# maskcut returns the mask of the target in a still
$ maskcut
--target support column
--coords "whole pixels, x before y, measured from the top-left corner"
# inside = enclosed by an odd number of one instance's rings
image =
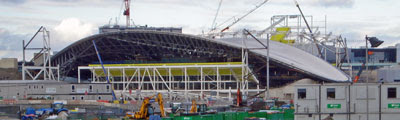
[[[80,76],[80,72],[81,68],[80,70],[78,66],[78,83],[80,83],[80,78],[81,78]]]
[[[122,70],[123,74],[122,72],[123,76],[122,74],[123,80],[123,92],[127,91],[126,90],[126,80],[125,69],[123,67]]]
[[[137,69],[138,73],[137,79],[138,81],[138,88],[136,89],[141,90],[142,85],[141,82],[141,73],[140,68]]]
[[[168,72],[169,82],[169,86],[171,89],[172,90],[168,92],[172,92],[173,88],[174,89],[172,85],[172,83],[171,79],[172,81],[171,68],[168,68]]]
[[[220,86],[220,78],[219,73],[219,69],[217,66],[216,70],[217,74],[217,98],[219,98]]]
[[[57,79],[59,82],[60,78],[60,68],[58,64],[57,66]]]
[[[231,92],[231,87],[229,87],[228,99],[230,102],[231,98],[231,94],[232,90]]]
[[[185,98],[189,97],[188,96],[187,97],[188,93],[187,89],[188,90],[187,88],[188,86],[187,83],[188,85],[187,81],[188,83],[187,78],[187,69],[185,66],[184,71],[184,75],[185,79],[184,77],[185,83],[184,81],[185,85],[184,83],[185,90],[184,94],[185,92]]]
[[[201,79],[200,77],[201,90],[200,89],[201,93],[200,91],[201,97],[202,98],[203,98],[202,95],[203,97],[204,83],[204,78],[203,71],[203,67],[200,67],[200,71]]]

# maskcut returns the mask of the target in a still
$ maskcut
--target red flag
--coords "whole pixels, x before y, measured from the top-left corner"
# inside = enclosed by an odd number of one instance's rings
[[[237,91],[237,106],[240,106],[240,104],[242,101],[242,96],[239,88]]]
[[[129,89],[129,94],[132,94],[132,89]]]
[[[352,81],[355,83],[357,83],[359,79],[359,76],[355,76],[355,79]]]
[[[85,95],[88,95],[88,93],[89,92],[85,91]]]
[[[368,51],[368,55],[373,55],[375,53],[372,51]]]

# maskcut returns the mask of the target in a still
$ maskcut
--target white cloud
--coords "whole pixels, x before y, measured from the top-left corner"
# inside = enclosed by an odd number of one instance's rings
[[[337,7],[341,8],[346,7],[344,8],[349,8],[354,6],[355,2],[354,1],[356,0],[296,0],[299,4],[301,6],[311,6],[316,7],[320,6],[325,7]],[[276,4],[283,5],[285,6],[290,5],[294,6],[295,5],[293,0],[280,0],[276,1],[271,1],[272,4]]]
[[[94,34],[97,28],[94,24],[82,22],[82,21],[76,18],[69,18],[62,20],[60,24],[57,25],[53,28],[52,41],[56,41],[51,43],[56,43],[55,47],[56,46],[61,46],[65,47],[65,44],[70,44],[75,41],[79,40],[83,38]]]

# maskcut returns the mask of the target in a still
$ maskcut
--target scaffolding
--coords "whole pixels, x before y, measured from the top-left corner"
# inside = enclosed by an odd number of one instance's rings
[[[231,93],[236,93],[235,89],[239,89],[247,94],[250,92],[255,92],[257,93],[265,89],[260,89],[259,82],[253,74],[245,74],[247,73],[251,73],[249,67],[241,62],[223,62],[221,63],[177,63],[155,64],[104,64],[107,74],[103,73],[101,66],[97,65],[81,66],[78,67],[78,82],[81,83],[81,74],[84,71],[90,71],[91,75],[89,79],[91,83],[105,83],[105,76],[109,77],[116,90],[125,95],[134,90],[138,93],[143,94],[154,94],[155,92],[162,93],[183,93],[184,97],[193,96],[213,96],[219,98],[224,97],[231,98]],[[254,83],[257,85],[249,87],[249,83]]]

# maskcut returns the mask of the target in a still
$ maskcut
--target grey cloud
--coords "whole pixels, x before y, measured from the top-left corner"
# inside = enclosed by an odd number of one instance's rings
[[[319,4],[326,7],[342,7],[349,8],[353,6],[354,4],[354,0],[318,0],[318,4]]]
[[[12,33],[4,29],[1,29],[0,27],[0,50],[21,50],[22,48],[22,41],[23,39],[27,39],[29,37],[26,35],[12,34]]]
[[[0,0],[0,3],[8,5],[19,5],[24,3],[28,0]]]

